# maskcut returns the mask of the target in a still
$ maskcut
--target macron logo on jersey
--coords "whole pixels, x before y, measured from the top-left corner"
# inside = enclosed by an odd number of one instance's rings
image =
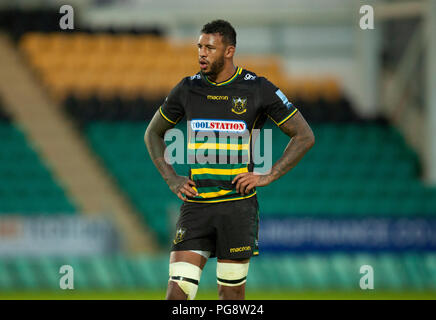
[[[289,109],[293,106],[291,102],[289,102],[287,98],[279,88],[276,92],[275,92],[278,97],[282,100],[283,104],[285,104],[288,109]]]
[[[246,123],[243,121],[219,120],[208,120],[192,119],[191,122],[191,129],[194,131],[209,131],[232,132],[241,132],[241,133],[245,131],[247,127]]]

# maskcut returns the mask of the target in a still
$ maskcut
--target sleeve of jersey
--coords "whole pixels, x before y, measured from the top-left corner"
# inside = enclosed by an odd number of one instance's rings
[[[159,111],[163,118],[172,124],[177,124],[183,117],[185,113],[184,108],[184,96],[185,98],[184,89],[184,79],[179,84],[174,87],[166,98],[162,105],[160,106]]]
[[[263,104],[265,112],[274,122],[278,126],[280,126],[297,113],[298,109],[289,101],[282,91],[265,78],[263,78],[261,84],[261,91]]]

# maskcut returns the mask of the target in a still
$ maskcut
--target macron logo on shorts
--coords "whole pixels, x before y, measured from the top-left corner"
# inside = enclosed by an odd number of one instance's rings
[[[236,132],[241,133],[245,131],[247,127],[246,123],[244,121],[222,120],[214,120],[192,119],[191,122],[191,129],[194,131],[209,131],[232,132]]]

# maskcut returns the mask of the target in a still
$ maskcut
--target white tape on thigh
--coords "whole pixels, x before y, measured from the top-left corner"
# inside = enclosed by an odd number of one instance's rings
[[[248,272],[249,267],[249,263],[225,263],[217,262],[217,283],[221,285],[230,286],[237,286],[241,285],[245,283]]]
[[[207,259],[210,257],[211,253],[210,251],[194,250],[188,250],[190,251],[198,254],[201,255]]]
[[[169,271],[170,281],[176,282],[183,291],[187,295],[189,300],[193,300],[197,292],[202,270],[199,267],[187,262],[177,262],[169,264]]]

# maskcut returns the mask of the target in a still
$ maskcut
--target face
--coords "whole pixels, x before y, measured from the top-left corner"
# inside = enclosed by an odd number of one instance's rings
[[[229,56],[231,46],[228,46],[223,43],[221,35],[217,33],[213,34],[206,34],[202,33],[199,38],[198,44],[199,62],[201,70],[205,76],[215,76],[223,69],[224,65],[225,58]]]

